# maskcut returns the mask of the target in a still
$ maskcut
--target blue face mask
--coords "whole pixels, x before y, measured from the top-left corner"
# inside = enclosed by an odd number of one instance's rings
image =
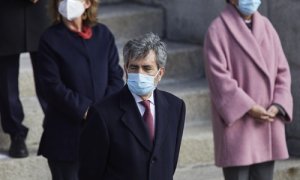
[[[259,0],[239,0],[238,6],[237,7],[240,12],[244,15],[249,16],[255,13],[258,9],[261,3],[261,1]]]
[[[135,94],[141,96],[147,95],[153,92],[153,91],[156,87],[155,83],[154,82],[155,78],[159,72],[159,70],[155,76],[153,76],[137,73],[128,73],[128,77],[127,84],[130,91]]]

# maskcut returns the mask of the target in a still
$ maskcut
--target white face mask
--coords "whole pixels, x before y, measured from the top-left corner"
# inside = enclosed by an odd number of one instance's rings
[[[85,8],[82,1],[80,0],[62,0],[59,4],[58,10],[61,15],[70,21],[75,19],[79,17],[84,13],[85,9]]]

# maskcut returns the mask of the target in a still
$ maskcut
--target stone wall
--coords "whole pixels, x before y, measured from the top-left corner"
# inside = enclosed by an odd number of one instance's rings
[[[287,126],[287,133],[289,149],[291,155],[296,155],[300,156],[300,75],[300,62],[299,58],[300,44],[300,0],[262,0],[262,5],[259,10],[261,13],[269,18],[278,32],[282,42],[283,47],[291,67],[292,77],[292,91],[294,99],[294,122],[288,125]],[[192,42],[202,44],[207,29],[212,20],[214,19],[225,6],[225,0],[210,0],[208,1],[192,0],[130,0],[136,2],[161,6],[165,9],[166,16],[165,35],[169,40]]]
[[[207,28],[211,22],[219,13],[223,8],[225,3],[220,3],[220,0],[198,1],[200,0],[154,0],[155,3],[163,6],[166,10],[166,16],[167,20],[166,27],[166,34],[168,38],[173,40],[180,41],[185,41],[198,43],[202,44]]]
[[[220,12],[225,6],[225,0],[210,0],[208,1],[192,0],[137,0],[131,0],[136,2],[161,6],[165,9],[166,17],[166,22],[165,26],[166,32],[166,37],[171,40],[191,42],[201,44],[203,43],[204,37],[208,27],[212,21]],[[262,14],[267,15],[267,2],[264,2],[260,9]]]
[[[295,155],[300,156],[300,93],[300,60],[299,56],[300,50],[300,20],[299,22],[300,14],[300,1],[296,0],[276,0],[269,4],[270,11],[269,16],[279,35],[281,39],[282,44],[291,68],[292,76],[292,91],[294,99],[294,122],[286,126],[289,149],[291,155]]]

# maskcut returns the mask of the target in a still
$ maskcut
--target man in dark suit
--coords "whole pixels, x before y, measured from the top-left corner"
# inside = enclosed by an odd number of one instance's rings
[[[23,125],[22,122],[24,118],[24,112],[19,97],[18,81],[19,67],[19,59],[20,53],[26,52],[30,52],[31,59],[34,73],[36,90],[39,99],[44,111],[46,105],[43,100],[40,93],[38,81],[35,76],[36,72],[37,51],[38,43],[41,34],[49,24],[49,20],[47,16],[47,4],[48,0],[10,0],[6,1],[1,1],[0,12],[0,26],[1,24],[0,33],[0,105],[1,121],[3,130],[10,135],[11,141],[11,145],[9,151],[9,156],[19,158],[28,156],[25,140],[29,129]]]
[[[164,74],[167,56],[165,44],[156,35],[149,33],[139,39],[131,40],[125,46],[123,51],[124,55],[124,68],[126,72],[127,85],[119,92],[101,102],[90,109],[87,120],[85,129],[82,134],[82,139],[80,149],[81,162],[79,175],[81,180],[110,180],[114,179],[127,180],[172,180],[176,168],[184,125],[185,117],[185,105],[182,100],[169,93],[156,89],[156,87]]]

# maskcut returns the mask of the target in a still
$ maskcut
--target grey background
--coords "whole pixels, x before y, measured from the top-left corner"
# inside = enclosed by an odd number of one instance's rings
[[[278,33],[282,42],[282,45],[285,52],[291,68],[292,78],[292,91],[294,99],[294,118],[292,123],[286,126],[288,143],[290,154],[300,156],[300,111],[299,113],[300,105],[300,62],[299,58],[300,46],[300,0],[262,0],[262,4],[259,11],[270,19]],[[171,40],[180,41],[193,42],[191,43],[203,44],[203,40],[207,29],[212,20],[214,19],[225,6],[225,0],[175,0],[131,0],[133,1],[155,6],[160,6],[164,8],[166,16],[165,31],[165,37]]]

